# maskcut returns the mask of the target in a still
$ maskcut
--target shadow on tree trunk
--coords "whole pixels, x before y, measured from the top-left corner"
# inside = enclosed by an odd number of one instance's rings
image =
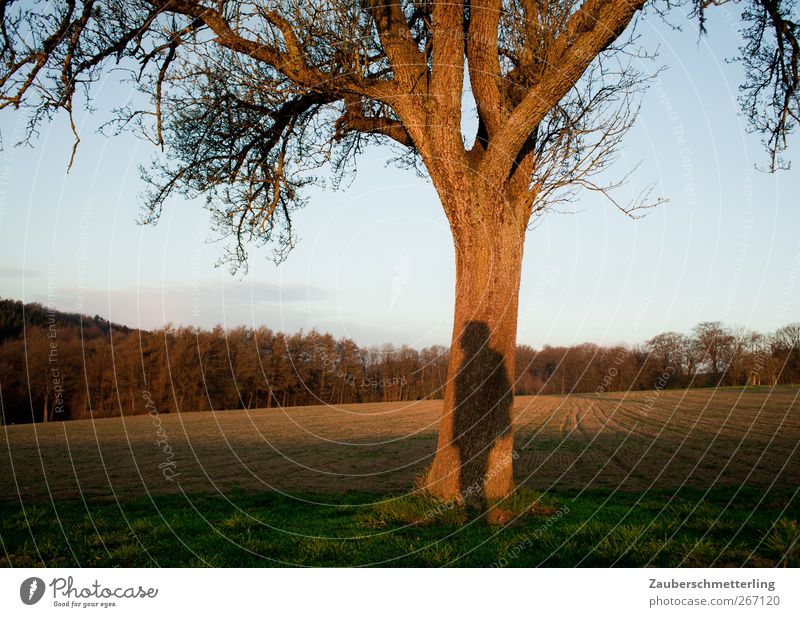
[[[481,506],[484,494],[484,483],[490,480],[491,473],[489,457],[491,450],[511,424],[512,393],[511,385],[502,354],[489,346],[490,332],[488,325],[481,321],[469,321],[459,340],[464,356],[455,381],[454,432],[454,445],[461,461],[460,490],[465,501]]]

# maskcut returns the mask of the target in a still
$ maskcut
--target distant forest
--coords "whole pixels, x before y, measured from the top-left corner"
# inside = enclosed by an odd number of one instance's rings
[[[63,313],[41,305],[0,299],[0,407],[4,424],[142,414],[306,405],[404,401],[441,398],[447,373],[448,349],[442,346],[415,349],[390,345],[362,348],[352,340],[314,331],[285,334],[263,327],[207,330],[185,327],[143,331],[108,322],[102,318]],[[566,347],[517,347],[515,394],[557,394],[735,385],[800,384],[800,323],[790,324],[770,334],[732,330],[715,321],[696,325],[689,335],[668,331],[634,347],[583,344]]]

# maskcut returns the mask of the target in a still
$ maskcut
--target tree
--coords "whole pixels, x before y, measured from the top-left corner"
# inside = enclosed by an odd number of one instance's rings
[[[697,355],[706,365],[711,378],[710,385],[719,387],[733,357],[735,338],[721,322],[702,322],[694,327],[693,331],[694,337],[694,343],[697,351]]]
[[[767,337],[757,332],[749,331],[742,331],[737,339],[735,362],[735,369],[736,375],[733,381],[734,385],[761,385],[762,381],[767,383],[771,382],[769,375],[769,367],[770,351]]]
[[[707,0],[475,0],[471,2],[300,0],[198,2],[194,0],[94,0],[26,3],[9,0],[0,3],[0,105],[32,108],[29,136],[59,109],[72,117],[75,105],[112,61],[127,71],[142,94],[134,106],[120,110],[118,128],[130,128],[166,150],[166,162],[157,160],[144,176],[150,187],[145,204],[149,220],[156,220],[170,194],[207,195],[217,229],[233,240],[227,255],[236,267],[246,261],[248,243],[272,242],[278,260],[293,246],[292,210],[304,203],[303,188],[316,180],[311,172],[326,166],[337,181],[355,170],[356,156],[371,143],[394,145],[398,162],[426,172],[437,191],[452,230],[456,263],[455,318],[437,452],[425,484],[432,495],[461,500],[467,487],[464,470],[478,479],[477,493],[488,499],[505,497],[512,489],[513,436],[506,388],[513,389],[519,286],[525,233],[532,220],[585,189],[603,192],[628,215],[647,205],[646,194],[628,205],[619,203],[598,175],[610,162],[637,113],[637,98],[648,78],[636,69],[642,56],[635,46],[635,22],[647,6],[655,15],[688,3],[703,27],[706,8],[723,1]],[[798,117],[798,44],[793,1],[743,0],[746,42],[741,58],[747,73],[742,104],[753,128],[764,134],[773,170]],[[473,142],[465,145],[460,132],[465,71],[476,102],[479,126]],[[479,471],[465,453],[473,453],[485,468]]]
[[[782,374],[784,383],[796,383],[800,382],[800,323],[791,323],[777,330],[774,336],[773,346],[774,350],[774,355],[778,357],[781,365],[779,371]]]
[[[651,383],[655,383],[658,379],[666,379],[674,384],[676,380],[680,380],[683,373],[685,360],[684,353],[686,346],[686,337],[682,334],[675,332],[664,332],[647,341],[646,345],[650,354],[651,364],[655,370],[649,376]]]

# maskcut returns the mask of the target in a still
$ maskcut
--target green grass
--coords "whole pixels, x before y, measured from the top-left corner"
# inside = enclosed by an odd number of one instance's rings
[[[7,566],[207,566],[236,567],[288,565],[323,566],[389,565],[394,566],[658,566],[800,566],[800,500],[791,493],[722,488],[707,492],[692,490],[625,493],[595,490],[581,493],[522,491],[502,507],[506,515],[503,525],[488,525],[483,513],[436,502],[423,496],[390,497],[364,494],[289,497],[274,493],[249,493],[168,495],[115,502],[110,500],[31,502],[23,510],[18,502],[0,501],[0,564]]]

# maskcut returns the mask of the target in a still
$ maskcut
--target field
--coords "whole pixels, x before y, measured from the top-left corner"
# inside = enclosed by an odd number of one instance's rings
[[[518,513],[501,526],[487,526],[482,513],[439,507],[414,491],[415,481],[433,458],[440,401],[164,415],[3,427],[5,445],[0,460],[0,533],[3,565],[199,565],[244,566],[293,564],[314,565],[457,565],[462,566],[599,565],[797,565],[800,510],[800,390],[788,387],[518,397],[515,404],[517,481],[521,489],[509,510]]]

